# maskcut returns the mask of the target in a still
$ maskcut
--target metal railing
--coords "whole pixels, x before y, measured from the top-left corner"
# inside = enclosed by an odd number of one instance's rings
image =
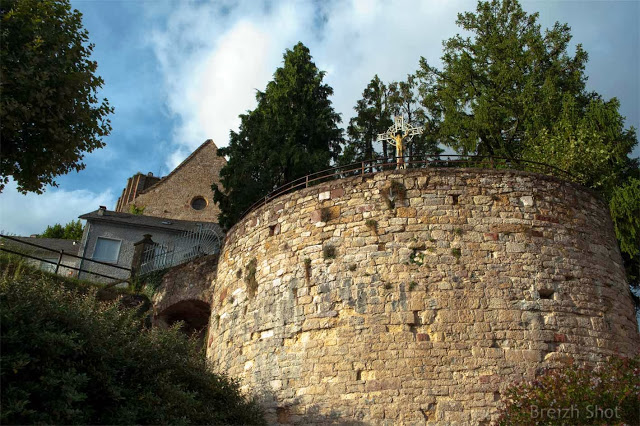
[[[500,157],[482,156],[448,155],[433,155],[417,160],[404,161],[404,169],[411,169],[437,167],[444,168],[476,168],[499,169],[512,169],[540,173],[559,177],[567,180],[574,181],[574,177],[568,172],[551,165],[538,162]],[[364,161],[320,171],[298,178],[276,188],[271,192],[253,204],[241,214],[240,219],[256,209],[281,196],[299,189],[308,187],[332,180],[355,176],[367,176],[383,171],[396,169],[398,165],[398,158],[391,157]]]
[[[214,254],[219,252],[223,235],[216,227],[201,224],[197,230],[193,231],[187,231],[175,239],[162,243],[156,243],[148,245],[142,253],[142,258],[138,274],[143,275],[154,271],[168,268],[189,262],[199,257],[206,255]]]
[[[128,280],[104,274],[62,263],[62,261],[65,256],[103,265],[117,269],[124,270],[130,273],[131,269],[110,263],[104,262],[73,254],[66,252],[63,250],[56,250],[48,247],[33,243],[24,241],[15,237],[3,235],[0,234],[0,239],[5,239],[29,246],[35,247],[39,249],[49,251],[57,254],[58,256],[57,262],[35,256],[32,254],[14,250],[6,247],[0,247],[1,251],[27,258],[40,261],[48,264],[55,265],[53,273],[58,274],[60,268],[64,268],[87,273],[101,277],[115,280],[116,283],[124,282]],[[11,248],[19,248],[13,246]]]

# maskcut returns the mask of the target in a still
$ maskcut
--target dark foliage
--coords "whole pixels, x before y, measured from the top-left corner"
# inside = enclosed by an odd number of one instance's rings
[[[255,403],[242,396],[235,380],[208,372],[204,359],[193,340],[189,340],[176,329],[165,330],[145,329],[137,310],[121,308],[118,303],[98,302],[93,291],[73,291],[74,283],[61,282],[61,277],[4,265],[4,272],[0,286],[1,342],[2,346],[0,374],[2,385],[2,411],[0,419],[2,424],[264,424],[261,412]]]
[[[229,146],[218,150],[219,155],[228,157],[228,162],[220,172],[223,189],[214,185],[214,201],[219,203],[221,211],[219,218],[220,225],[227,229],[232,226],[249,206],[279,186],[311,173],[328,168],[340,152],[342,140],[342,131],[338,126],[341,120],[333,108],[329,99],[334,90],[322,82],[324,75],[313,62],[308,48],[299,42],[291,50],[287,49],[284,55],[284,65],[276,70],[273,80],[269,82],[264,92],[258,91],[256,97],[258,104],[254,110],[240,116],[241,121],[239,132],[231,131]]]
[[[72,9],[68,0],[0,0],[0,67],[2,78],[0,86],[0,135],[2,140],[0,160],[0,192],[11,176],[16,182],[20,191],[41,193],[46,185],[55,185],[54,178],[73,170],[81,170],[85,167],[81,161],[85,153],[104,146],[101,138],[110,134],[111,127],[107,117],[113,110],[106,99],[99,101],[97,92],[104,82],[96,73],[97,63],[89,59],[94,46],[88,43],[88,33],[82,26],[81,13]]]
[[[635,425],[640,424],[640,355],[630,359],[613,356],[596,370],[572,365],[564,368],[547,371],[534,381],[522,383],[512,386],[505,392],[505,403],[500,412],[499,425],[520,425],[595,424]]]

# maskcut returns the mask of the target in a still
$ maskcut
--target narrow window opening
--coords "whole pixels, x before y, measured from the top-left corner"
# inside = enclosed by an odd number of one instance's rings
[[[543,299],[552,299],[553,297],[554,291],[551,289],[540,289],[539,292],[540,298]]]

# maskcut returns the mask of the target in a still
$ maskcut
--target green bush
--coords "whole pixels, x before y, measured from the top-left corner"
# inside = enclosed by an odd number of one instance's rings
[[[500,411],[499,425],[520,425],[593,424],[623,424],[636,425],[640,424],[640,356],[630,358],[611,357],[606,364],[594,370],[572,365],[561,369],[545,371],[537,380],[511,386],[505,393],[505,404]]]
[[[2,383],[0,424],[263,424],[264,420],[256,403],[245,398],[234,380],[208,372],[204,358],[197,348],[195,340],[186,338],[176,328],[168,330],[145,329],[135,310],[122,308],[116,303],[98,302],[94,290],[76,291],[61,286],[58,278],[41,274],[24,274],[8,273],[6,268],[0,283],[1,354],[0,379]]]

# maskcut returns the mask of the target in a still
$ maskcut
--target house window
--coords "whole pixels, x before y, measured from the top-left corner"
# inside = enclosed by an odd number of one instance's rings
[[[201,196],[196,196],[191,202],[191,207],[196,210],[203,210],[207,205],[208,204],[205,198]]]
[[[121,244],[121,240],[107,239],[109,238],[98,237],[95,247],[93,255],[93,259],[105,262],[117,263],[118,258]]]

